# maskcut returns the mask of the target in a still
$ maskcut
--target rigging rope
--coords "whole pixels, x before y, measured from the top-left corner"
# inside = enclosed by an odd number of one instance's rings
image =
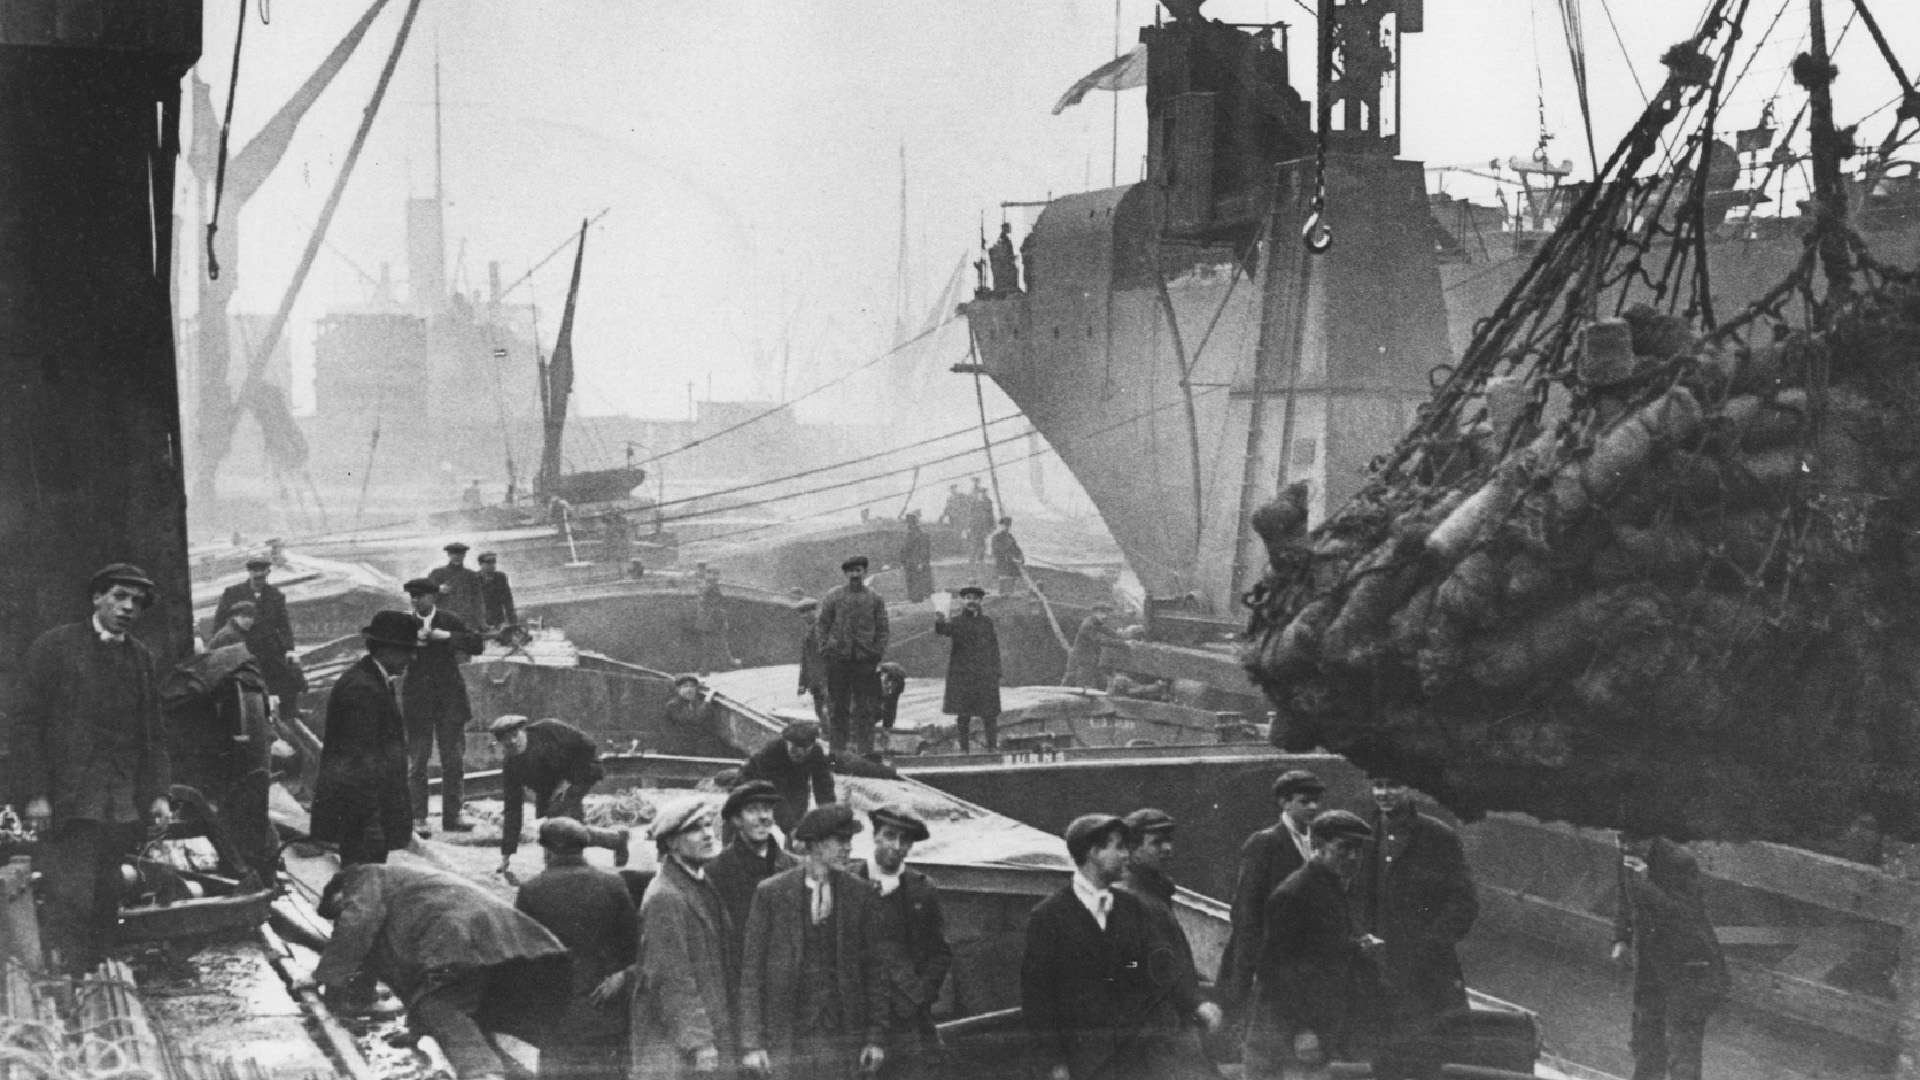
[[[219,280],[220,269],[214,247],[223,195],[230,133],[236,98],[246,19],[246,0],[240,0],[230,77],[229,91],[219,138],[212,208],[206,229],[207,272],[210,280]]]

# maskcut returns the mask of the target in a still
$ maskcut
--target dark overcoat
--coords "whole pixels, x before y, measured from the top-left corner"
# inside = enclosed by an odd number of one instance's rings
[[[37,796],[49,798],[55,828],[76,817],[99,820],[97,808],[116,772],[104,748],[96,745],[95,734],[118,729],[128,718],[118,714],[122,701],[131,702],[135,759],[128,797],[136,813],[144,814],[153,801],[169,793],[172,775],[153,653],[131,636],[119,643],[102,643],[90,620],[50,628],[31,643],[22,662],[10,738],[12,800],[21,808]],[[120,681],[130,675],[133,686]]]
[[[801,641],[799,661],[798,692],[825,694],[826,682],[825,662],[821,652],[817,626],[814,620],[809,619]]]
[[[755,894],[760,883],[777,874],[796,867],[798,861],[775,842],[770,842],[768,856],[759,855],[742,837],[738,837],[704,867],[705,872],[717,890],[727,910],[737,952],[743,952],[747,921]]]
[[[485,649],[482,635],[471,631],[465,621],[445,609],[436,608],[431,621],[432,629],[448,631],[450,639],[424,642],[416,651],[403,683],[402,696],[403,710],[410,722],[418,726],[457,723],[463,728],[471,721],[471,706],[460,667],[465,657],[479,654]]]
[[[1683,847],[1664,838],[1654,839],[1646,859],[1648,870],[1644,877],[1619,868],[1620,903],[1616,921],[1616,940],[1634,948],[1636,982],[1658,986],[1679,1008],[1705,1012],[1718,1005],[1729,994],[1730,978],[1722,949],[1704,905],[1697,859]]]
[[[1130,865],[1119,887],[1138,898],[1145,909],[1155,931],[1174,951],[1173,973],[1175,981],[1169,1000],[1177,1015],[1184,1019],[1195,1015],[1201,1001],[1197,966],[1189,940],[1179,924],[1174,908],[1175,884],[1167,875]]]
[[[1278,1029],[1287,1033],[1314,1032],[1329,1055],[1348,1056],[1364,1041],[1373,983],[1372,965],[1363,953],[1349,916],[1344,887],[1337,873],[1322,865],[1310,862],[1288,876],[1265,902],[1265,930],[1258,959],[1256,1008],[1270,1011]]]
[[[514,597],[508,575],[503,572],[496,571],[491,574],[483,573],[478,574],[482,609],[482,624],[489,627],[517,624],[518,620]]]
[[[566,781],[575,794],[600,781],[605,775],[597,747],[583,732],[559,720],[547,719],[530,723],[525,729],[527,741],[524,751],[506,758],[502,767],[503,802],[502,853],[509,856],[518,850],[524,821],[524,802],[529,792],[533,797],[537,819],[550,816],[552,795],[561,781]]]
[[[732,947],[733,936],[726,911],[710,881],[698,881],[677,862],[667,858],[648,890],[641,906],[641,936],[638,985],[632,1001],[633,1077],[694,1078],[693,1051],[712,1046],[718,1053],[723,1071],[740,1060],[732,989],[739,978],[739,959]]]
[[[795,867],[760,884],[750,913],[743,957],[739,1013],[742,1050],[766,1050],[780,1070],[794,1053],[797,1037],[799,993],[804,936],[810,914],[804,867]],[[842,1037],[862,1039],[861,1045],[883,1046],[889,1021],[888,988],[878,952],[872,947],[874,903],[879,897],[871,884],[844,871],[830,871],[838,954],[837,979],[843,1026]]]
[[[437,604],[469,627],[483,624],[485,603],[480,574],[477,570],[464,565],[457,567],[447,564],[435,568],[429,572],[428,579],[438,587],[441,595]]]
[[[874,947],[878,951],[889,1001],[889,1026],[895,1040],[916,1039],[924,1043],[937,1043],[938,1037],[931,1011],[952,966],[953,956],[937,888],[923,872],[903,867],[898,888],[892,896],[877,896]],[[852,872],[863,880],[871,880],[867,863],[858,864]]]
[[[1250,1002],[1255,972],[1260,961],[1267,898],[1276,887],[1306,862],[1283,821],[1253,833],[1243,844],[1231,907],[1231,933],[1223,955],[1217,981],[1224,1002],[1235,1008]]]
[[[598,1043],[625,1035],[628,1029],[627,1010],[597,1008],[588,1001],[589,994],[609,976],[632,965],[638,944],[638,918],[624,880],[619,875],[588,865],[582,856],[549,856],[547,867],[519,887],[514,906],[546,927],[566,948],[572,960],[572,995],[560,1036]]]
[[[816,742],[800,762],[792,761],[783,738],[775,738],[750,757],[741,770],[741,781],[764,780],[774,784],[783,800],[775,806],[776,820],[783,832],[789,836],[808,809],[809,787],[816,804],[824,806],[836,801],[836,792],[831,762],[825,750]]]
[[[310,836],[317,841],[339,843],[380,835],[389,851],[407,847],[412,835],[410,798],[407,783],[408,753],[405,724],[397,701],[376,661],[369,654],[348,668],[340,677],[328,698],[324,741],[312,803]]]
[[[1350,894],[1361,927],[1387,942],[1380,960],[1382,987],[1392,1021],[1402,1023],[1467,1006],[1467,995],[1456,947],[1471,929],[1477,916],[1477,896],[1458,836],[1449,826],[1424,814],[1412,813],[1404,824],[1389,823],[1376,812],[1372,822],[1374,831]],[[1397,856],[1384,849],[1390,830],[1403,830],[1407,837]]]
[[[954,617],[935,621],[934,632],[949,638],[952,642],[942,707],[945,714],[968,716],[997,716],[1000,712],[1001,655],[994,623],[990,616],[963,612]]]
[[[918,603],[931,595],[934,590],[931,537],[923,530],[910,528],[903,539],[899,557],[905,579],[906,597],[911,602]]]
[[[243,636],[272,693],[278,695],[298,693],[306,689],[304,678],[297,667],[286,660],[286,653],[294,647],[295,641],[284,592],[275,586],[266,583],[257,594],[248,580],[227,587],[222,593],[215,610],[213,624],[217,633],[226,625],[233,606],[243,599],[255,603],[255,622]]]

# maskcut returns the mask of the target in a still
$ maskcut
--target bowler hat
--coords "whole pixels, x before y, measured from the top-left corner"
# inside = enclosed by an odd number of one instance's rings
[[[721,816],[723,820],[729,820],[749,805],[757,803],[777,803],[783,800],[777,788],[770,782],[762,780],[748,781],[733,789],[729,794],[722,807]]]
[[[983,587],[971,584],[962,587],[956,591],[956,595],[963,599],[969,598],[984,599],[986,594]]]
[[[248,570],[259,569],[266,569],[271,568],[273,564],[270,558],[263,556],[256,556],[247,559],[244,565]]]
[[[584,824],[570,817],[550,817],[541,824],[538,835],[540,845],[551,850],[577,852],[589,846],[593,838],[590,831]]]
[[[470,550],[470,546],[460,541],[456,541],[448,544],[443,547],[443,551],[450,553],[464,553]]]
[[[418,645],[417,632],[418,622],[414,616],[402,611],[381,611],[375,613],[367,626],[363,627],[362,634],[368,644],[382,644],[415,649]]]
[[[797,825],[793,834],[794,840],[805,843],[813,843],[832,837],[850,838],[863,828],[851,809],[844,804],[834,803],[811,809]]]
[[[861,555],[855,555],[844,560],[840,568],[843,572],[856,568],[863,570],[869,569],[870,563],[868,557]]]
[[[148,591],[150,601],[154,583],[143,570],[133,564],[121,562],[108,565],[95,573],[90,580],[90,592],[96,595],[107,591],[112,584],[123,584],[143,588]]]
[[[922,821],[901,809],[889,806],[883,806],[871,810],[869,816],[876,833],[884,826],[890,826],[900,830],[909,843],[916,843],[926,840],[930,835],[927,827]]]
[[[1328,810],[1316,816],[1309,827],[1311,838],[1316,842],[1325,842],[1337,839],[1367,839],[1372,837],[1373,831],[1361,818],[1345,810]]]
[[[1173,817],[1164,811],[1152,808],[1141,808],[1127,815],[1123,820],[1129,831],[1137,837],[1147,833],[1169,831],[1175,828],[1176,823]]]
[[[1302,794],[1321,795],[1325,790],[1325,784],[1314,774],[1308,771],[1295,769],[1286,771],[1279,775],[1273,783],[1272,792],[1275,799],[1284,800]]]
[[[523,729],[530,723],[529,716],[517,714],[504,714],[493,720],[489,725],[488,730],[493,737],[498,738]]]
[[[667,841],[704,820],[709,813],[711,808],[705,799],[696,795],[688,795],[664,804],[657,812],[652,823],[650,837],[657,842]]]
[[[787,742],[801,746],[811,746],[817,742],[820,732],[819,723],[811,720],[795,720],[787,725],[780,736]]]
[[[434,582],[426,578],[416,578],[405,582],[403,589],[410,596],[437,594],[440,587]]]

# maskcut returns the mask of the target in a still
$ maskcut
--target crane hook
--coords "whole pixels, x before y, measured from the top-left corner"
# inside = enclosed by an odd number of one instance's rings
[[[1333,241],[1331,230],[1325,222],[1325,199],[1323,193],[1316,193],[1310,205],[1310,214],[1301,231],[1302,242],[1309,253],[1315,255],[1323,254],[1331,249]]]

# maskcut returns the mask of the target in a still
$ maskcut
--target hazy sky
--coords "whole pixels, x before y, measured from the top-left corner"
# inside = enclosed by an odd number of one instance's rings
[[[689,380],[723,398],[771,396],[776,375],[752,357],[791,338],[791,392],[871,357],[889,341],[900,237],[900,151],[906,150],[912,289],[922,306],[1001,214],[998,204],[1107,185],[1114,97],[1100,92],[1056,118],[1048,112],[1065,87],[1114,53],[1114,0],[973,0],[958,4],[843,0],[426,0],[390,93],[294,319],[295,371],[310,371],[314,317],[367,299],[369,288],[348,259],[376,277],[383,262],[405,288],[403,197],[432,190],[432,67],[437,52],[442,72],[450,271],[470,290],[484,289],[490,259],[512,280],[601,208],[613,209],[590,237],[576,340],[584,411],[682,416]],[[1427,0],[1425,34],[1405,38],[1404,155],[1439,166],[1530,154],[1539,132],[1541,96],[1554,156],[1588,172],[1558,0]],[[392,0],[355,58],[309,116],[284,163],[244,213],[240,310],[272,310],[333,181],[406,4]],[[250,3],[232,143],[237,151],[365,8],[358,0],[273,0],[265,26]],[[1801,99],[1783,71],[1805,31],[1805,0],[1753,0],[1745,48],[1785,11],[1728,105],[1729,124],[1747,127],[1777,89],[1784,123]],[[1600,0],[1580,0],[1601,157],[1636,117],[1642,103]],[[1609,0],[1626,52],[1649,91],[1660,82],[1659,53],[1690,32],[1703,4],[1676,0]],[[1844,124],[1887,102],[1896,86],[1859,26],[1839,49],[1838,108]],[[1206,13],[1228,21],[1293,23],[1296,81],[1311,83],[1312,16],[1294,0],[1211,0]],[[237,4],[209,4],[201,74],[224,109]],[[1143,90],[1120,94],[1118,166],[1122,183],[1138,178],[1145,144]],[[549,348],[567,283],[562,257],[515,297],[537,301]],[[1877,0],[1875,10],[1894,43],[1920,41],[1920,4]],[[1155,15],[1149,0],[1120,0],[1123,49]],[[1448,190],[1486,198],[1486,183],[1454,175]],[[1851,5],[1828,0],[1830,35],[1847,21]],[[1892,115],[1886,110],[1862,129],[1876,141]],[[947,334],[939,348],[964,351],[964,336]]]

